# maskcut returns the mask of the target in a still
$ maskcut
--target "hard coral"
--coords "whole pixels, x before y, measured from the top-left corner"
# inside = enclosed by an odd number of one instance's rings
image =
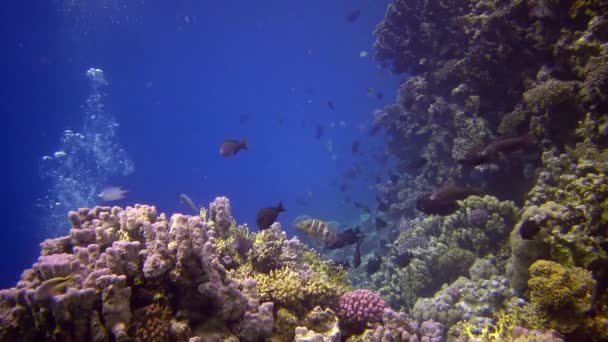
[[[367,324],[381,321],[385,306],[384,302],[378,294],[368,290],[363,289],[348,292],[341,296],[339,302],[339,307],[338,316],[348,324],[361,325],[365,326]]]
[[[530,266],[531,279],[527,282],[530,289],[531,302],[547,312],[549,317],[552,321],[554,327],[562,332],[570,332],[577,328],[587,311],[591,309],[591,293],[595,285],[595,281],[592,277],[591,272],[579,267],[567,267],[551,261],[543,260],[539,260]]]

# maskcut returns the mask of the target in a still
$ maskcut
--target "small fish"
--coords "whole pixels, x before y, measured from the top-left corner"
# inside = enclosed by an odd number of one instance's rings
[[[356,21],[359,17],[361,13],[362,12],[358,9],[351,11],[346,17],[347,22],[352,23]]]
[[[368,87],[367,90],[367,96],[372,97],[374,96],[375,92],[374,88],[370,87]]]
[[[275,222],[278,217],[279,213],[286,211],[280,201],[277,207],[272,207],[264,208],[259,211],[257,215],[256,221],[260,230],[268,229]]]
[[[233,156],[237,154],[240,150],[244,149],[248,149],[248,143],[246,139],[243,139],[239,141],[235,140],[224,140],[220,147],[219,152],[221,156],[226,157]]]
[[[358,241],[357,240],[353,256],[353,263],[352,263],[354,268],[358,268],[359,267],[361,263],[360,246],[360,242]]]
[[[377,195],[376,196],[376,202],[378,203],[377,210],[383,212],[388,211],[390,207],[389,202],[387,202],[383,200]]]
[[[126,193],[129,191],[120,187],[110,186],[111,187],[106,187],[97,195],[101,200],[105,202],[116,201],[124,198]]]
[[[64,291],[67,286],[68,282],[72,279],[72,274],[64,277],[57,277],[49,279],[41,283],[34,293],[34,300],[37,302],[46,302],[50,300],[55,296],[59,294]]]
[[[250,118],[250,114],[248,113],[241,113],[239,116],[239,123],[242,124],[246,123],[249,119]]]
[[[252,247],[253,245],[253,241],[243,236],[238,236],[233,240],[232,245],[232,246],[242,258],[246,258],[247,254]]]
[[[360,58],[364,58],[368,56],[369,53],[367,51],[363,50],[361,52],[360,50],[359,56]]]
[[[349,179],[353,179],[359,176],[362,172],[359,166],[355,164],[347,169],[343,174],[343,177]]]
[[[359,209],[360,209],[369,214],[371,214],[372,211],[370,207],[357,201],[353,201],[354,206]]]
[[[361,241],[365,236],[360,230],[357,226],[354,230],[350,228],[345,230],[344,232],[338,234],[335,240],[328,243],[326,243],[327,248],[332,249],[337,249],[357,243]]]
[[[323,136],[324,132],[324,128],[323,126],[318,124],[317,126],[316,124],[315,138],[318,140]]]
[[[519,230],[520,235],[522,239],[527,240],[533,240],[535,235],[540,231],[540,229],[539,225],[535,222],[531,220],[526,220],[520,225]]]
[[[467,152],[464,159],[459,161],[460,163],[472,165],[477,165],[489,162],[498,159],[499,155],[506,155],[521,149],[534,143],[534,137],[528,133],[521,136],[502,138],[498,139],[482,148],[481,150],[477,149],[473,149]]]
[[[405,267],[408,266],[413,258],[413,254],[409,251],[405,251],[404,253],[398,254],[395,256],[394,260],[395,264],[396,264],[401,267]]]
[[[354,140],[352,143],[351,148],[352,155],[356,155],[359,154],[359,142],[358,140]]]
[[[329,108],[333,111],[335,110],[335,106],[333,102],[334,101],[328,101],[327,103]]]
[[[374,254],[369,258],[368,259],[366,264],[365,267],[366,272],[370,275],[375,273],[380,270],[380,268],[382,263],[382,259],[378,253],[374,252]]]
[[[191,209],[197,214],[200,212],[200,208],[197,207],[188,195],[187,195],[183,193],[181,194],[180,195],[180,202],[185,205],[189,207]]]
[[[384,96],[385,95],[381,92],[379,92],[376,94],[376,98],[379,100],[382,100]]]
[[[387,227],[388,226],[386,222],[381,218],[377,216],[375,218],[375,226],[377,230],[379,230]]]
[[[412,159],[407,162],[405,168],[409,171],[416,171],[425,166],[427,162],[427,159],[423,157],[417,157],[413,159]]]
[[[345,192],[349,188],[347,184],[346,183],[342,183],[341,185],[340,183],[339,189],[341,192]]]
[[[417,197],[416,204],[416,208],[426,214],[448,215],[454,212],[458,209],[457,201],[465,199],[470,196],[475,195],[479,196],[483,194],[482,190],[478,188],[474,188],[452,185],[448,185],[433,193],[426,193]]]

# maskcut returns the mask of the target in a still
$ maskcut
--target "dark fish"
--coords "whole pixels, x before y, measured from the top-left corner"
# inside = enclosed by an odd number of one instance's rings
[[[321,125],[317,125],[316,128],[315,137],[318,141],[323,135],[324,133],[324,127]]]
[[[521,136],[516,137],[500,138],[482,148],[481,150],[477,149],[473,149],[467,152],[464,160],[458,161],[464,164],[477,165],[489,162],[498,158],[500,154],[505,155],[514,152],[534,143],[534,137],[528,133]]]
[[[248,113],[241,113],[239,117],[239,120],[240,124],[244,124],[245,123],[249,120],[250,114]]]
[[[406,252],[399,254],[396,255],[394,259],[395,264],[396,264],[401,267],[405,267],[409,265],[413,257],[412,253],[410,251],[406,251]]]
[[[528,240],[532,240],[536,234],[540,231],[540,229],[539,225],[535,222],[531,220],[526,220],[520,225],[519,230],[520,235],[522,239]]]
[[[368,259],[368,260],[365,267],[367,273],[371,275],[379,271],[382,263],[382,258],[376,253],[374,253],[374,255]]]
[[[278,118],[277,116],[277,121],[279,124],[279,126],[283,126],[285,122],[285,118],[283,116],[279,116]]]
[[[353,155],[357,155],[359,152],[359,141],[355,140],[352,143],[351,147],[351,151]]]
[[[342,192],[344,192],[348,189],[348,185],[344,183],[343,183],[339,186],[339,190]]]
[[[220,155],[225,157],[232,156],[236,155],[240,150],[244,149],[248,149],[248,145],[247,140],[243,139],[241,141],[233,140],[225,140],[221,145],[219,151]]]
[[[361,170],[357,164],[354,165],[350,167],[344,172],[343,177],[348,179],[352,179],[360,175],[361,174]]]
[[[371,209],[366,205],[358,201],[353,201],[353,204],[356,208],[361,209],[368,213],[371,213]]]
[[[180,202],[185,205],[189,207],[191,209],[197,214],[201,213],[200,212],[200,208],[197,207],[188,195],[182,193],[181,195],[180,193]]]
[[[354,268],[358,268],[359,267],[361,263],[360,246],[360,242],[358,241],[357,240],[353,256],[353,266]]]
[[[334,101],[328,101],[327,103],[329,108],[333,111],[335,110],[335,106],[333,102]]]
[[[400,175],[396,174],[391,174],[390,177],[389,177],[392,183],[395,184],[399,181],[400,177]]]
[[[252,247],[253,245],[253,241],[252,241],[247,238],[242,236],[238,236],[233,240],[232,245],[232,246],[242,258],[246,258],[247,254]]]
[[[416,208],[426,214],[448,215],[454,212],[458,209],[457,200],[463,200],[470,196],[475,195],[479,196],[483,194],[482,190],[478,188],[463,187],[454,185],[448,185],[433,193],[426,193],[418,196],[416,202]]]
[[[381,238],[377,240],[377,248],[379,252],[379,255],[386,255],[389,251],[389,247],[390,245],[388,241],[384,239]]]
[[[362,12],[358,9],[351,11],[346,17],[346,20],[350,23],[352,23],[356,21],[359,17],[361,13]]]
[[[327,244],[327,248],[332,249],[337,249],[352,245],[361,241],[365,236],[360,230],[358,226],[355,230],[350,228],[339,234],[337,236],[332,242]]]
[[[375,226],[377,230],[379,230],[387,227],[387,223],[383,219],[379,217],[375,217]]]
[[[378,92],[376,95],[377,99],[379,100],[383,99],[384,95],[382,92]]]
[[[260,230],[269,229],[276,220],[278,216],[281,212],[285,211],[281,202],[280,201],[277,207],[270,207],[261,209],[258,213],[256,221]]]
[[[418,170],[426,165],[427,161],[427,159],[423,157],[418,157],[411,160],[405,164],[405,166],[406,170],[410,171],[414,171]]]
[[[377,210],[383,212],[387,212],[390,207],[389,203],[384,201],[377,196],[376,195],[376,200],[378,203]]]

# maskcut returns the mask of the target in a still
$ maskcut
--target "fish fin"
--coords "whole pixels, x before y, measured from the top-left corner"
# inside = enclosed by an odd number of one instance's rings
[[[278,210],[276,211],[282,212],[287,210],[283,207],[282,202],[279,202],[276,208]]]

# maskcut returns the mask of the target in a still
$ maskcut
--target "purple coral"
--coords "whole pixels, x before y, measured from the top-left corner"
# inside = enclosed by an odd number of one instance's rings
[[[345,293],[339,300],[339,317],[345,321],[345,323],[359,325],[381,321],[383,312],[385,307],[385,303],[379,295],[369,290],[361,289]]]
[[[489,217],[489,214],[487,210],[482,208],[478,208],[476,209],[472,209],[468,214],[468,220],[471,225],[476,227],[480,227],[486,222]]]

